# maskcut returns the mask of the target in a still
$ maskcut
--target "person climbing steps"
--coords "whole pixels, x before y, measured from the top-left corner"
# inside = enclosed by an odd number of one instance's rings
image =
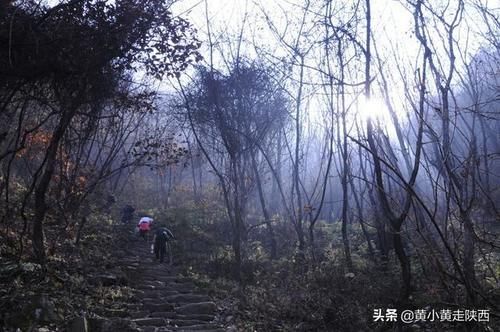
[[[153,243],[153,251],[157,260],[158,260],[162,263],[167,253],[167,249],[168,247],[169,259],[169,264],[172,264],[172,253],[169,241],[175,237],[170,230],[163,225],[161,225],[156,231],[154,236]]]
[[[122,216],[121,220],[122,224],[127,224],[131,222],[132,221],[135,210],[135,208],[129,204],[126,204],[122,210]]]
[[[145,240],[149,239],[148,238],[149,230],[150,232],[153,221],[153,218],[149,217],[146,216],[141,218],[137,226],[137,227],[139,231],[139,236],[140,236]]]

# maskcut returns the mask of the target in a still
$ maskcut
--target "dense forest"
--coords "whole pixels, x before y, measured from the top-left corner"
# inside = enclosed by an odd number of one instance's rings
[[[216,0],[1,0],[0,13],[0,331],[438,331],[499,331],[500,317],[500,7],[492,0],[409,0],[387,1],[359,0],[222,1]],[[191,281],[216,304],[216,328],[200,327],[201,313],[186,327],[152,327],[132,316],[125,305],[137,302],[133,280],[165,279],[159,264],[175,265],[175,278]],[[172,230],[173,263],[155,262],[134,228],[143,215]],[[119,269],[137,247],[138,259],[153,265],[146,276],[131,262],[135,275]],[[109,319],[119,309],[121,322],[87,326],[87,319]],[[159,322],[152,310],[147,322]],[[205,295],[187,294],[203,300]]]

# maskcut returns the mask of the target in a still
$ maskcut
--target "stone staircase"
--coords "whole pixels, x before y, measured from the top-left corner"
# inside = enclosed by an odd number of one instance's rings
[[[156,261],[150,251],[150,245],[147,241],[131,239],[128,247],[123,251],[123,255],[118,260],[118,264],[128,277],[130,287],[134,289],[135,294],[129,302],[125,304],[126,310],[107,311],[107,320],[115,320],[111,326],[102,326],[97,330],[120,329],[120,332],[131,331],[155,332],[174,331],[221,332],[226,331],[217,321],[217,307],[210,297],[197,287],[190,278],[179,275],[178,268],[167,263],[160,263]]]

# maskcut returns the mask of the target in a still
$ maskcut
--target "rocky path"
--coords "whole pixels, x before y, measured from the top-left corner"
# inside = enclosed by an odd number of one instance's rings
[[[175,331],[219,332],[226,331],[216,321],[216,316],[217,307],[210,297],[205,294],[188,278],[179,275],[176,266],[172,267],[167,263],[160,263],[156,261],[150,251],[149,244],[145,241],[137,240],[131,242],[118,260],[121,270],[127,274],[130,288],[135,289],[135,296],[126,304],[127,310],[106,313],[109,319],[118,318],[124,327],[121,331],[131,330],[148,332]],[[115,319],[114,329],[118,328]]]

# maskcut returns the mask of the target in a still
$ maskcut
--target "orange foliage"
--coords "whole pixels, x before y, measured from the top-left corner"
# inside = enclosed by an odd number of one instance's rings
[[[35,158],[37,154],[36,152],[43,151],[47,149],[50,141],[52,137],[52,133],[47,132],[43,131],[39,131],[32,133],[28,134],[24,148],[17,152],[16,156],[19,158],[27,156],[31,160]]]

